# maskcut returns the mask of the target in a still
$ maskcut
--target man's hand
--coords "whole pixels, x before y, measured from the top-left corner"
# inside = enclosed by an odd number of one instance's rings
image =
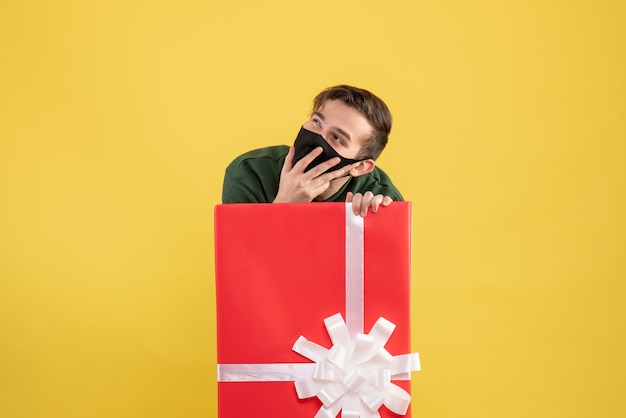
[[[351,165],[328,173],[322,174],[340,162],[340,158],[335,157],[318,165],[306,172],[303,171],[316,157],[322,153],[322,148],[318,147],[305,156],[294,165],[293,160],[295,148],[291,147],[287,155],[283,166],[281,170],[279,189],[273,203],[310,202],[329,188],[332,180],[343,176],[351,169]]]
[[[352,202],[352,207],[354,215],[359,215],[364,217],[368,214],[368,208],[371,212],[376,213],[381,205],[385,207],[391,204],[393,200],[391,197],[381,195],[383,194],[374,195],[371,191],[367,191],[365,194],[348,192],[346,198],[346,202]]]

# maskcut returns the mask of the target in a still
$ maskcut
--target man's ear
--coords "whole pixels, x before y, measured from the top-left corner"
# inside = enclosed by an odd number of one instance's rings
[[[349,172],[352,177],[357,177],[371,172],[375,169],[375,164],[374,160],[370,159],[365,159],[367,160],[362,160],[355,164]]]

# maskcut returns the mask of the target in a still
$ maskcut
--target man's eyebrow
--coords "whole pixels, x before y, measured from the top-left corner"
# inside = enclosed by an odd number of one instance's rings
[[[349,133],[340,128],[336,128],[337,131],[346,138],[349,143],[351,141],[351,137]],[[313,116],[317,116],[318,117],[323,121],[325,121],[325,118],[323,114],[318,111],[314,112],[313,111]]]
[[[313,113],[313,115],[319,117],[323,122],[325,119],[324,115],[317,111]]]
[[[346,132],[340,128],[337,128],[337,131],[346,138],[349,143],[351,141],[351,137],[349,133]]]

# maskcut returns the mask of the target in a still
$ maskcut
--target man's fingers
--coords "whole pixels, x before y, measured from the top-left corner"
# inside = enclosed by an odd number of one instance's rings
[[[361,208],[363,197],[362,193],[357,193],[352,196],[352,208],[354,215],[358,215],[357,216],[361,214]]]
[[[385,197],[381,194],[379,194],[375,196],[374,195],[371,201],[369,206],[372,213],[376,213],[377,212],[379,207],[382,203]]]
[[[287,155],[284,162],[281,172],[287,172],[291,170],[293,165],[293,159],[295,152],[295,147],[291,146]]]
[[[367,191],[365,194],[348,192],[346,198],[346,202],[352,202],[353,214],[360,216],[365,217],[369,211],[376,213],[380,206],[389,206],[394,201],[391,197],[381,195],[383,194],[374,195],[371,191]]]
[[[310,171],[310,173],[315,173],[320,172],[324,174],[319,175],[318,179],[320,179],[322,183],[327,183],[337,178],[345,176],[351,169],[352,165],[345,166],[333,171],[327,173],[323,173],[330,167],[324,166],[322,165],[327,163],[322,163]],[[334,158],[332,159],[327,162],[333,162]],[[316,170],[319,166],[320,170]],[[336,165],[334,162],[332,165]]]
[[[314,149],[299,160],[294,166],[298,166],[304,173],[305,168],[316,158],[323,152],[323,150],[321,146],[319,146]]]
[[[361,203],[360,212],[360,216],[365,217],[367,214],[368,210],[372,204],[373,200],[375,197],[371,191],[367,191],[363,196]]]
[[[350,172],[354,166],[358,164],[359,163],[353,163],[340,168],[329,173],[326,173],[333,176],[333,178],[343,177],[344,176]]]
[[[342,175],[342,169],[336,170],[329,173],[324,173],[340,162],[342,160],[338,157],[334,157],[317,165],[306,173],[309,174],[314,178],[318,178],[323,179],[323,182],[327,182]]]

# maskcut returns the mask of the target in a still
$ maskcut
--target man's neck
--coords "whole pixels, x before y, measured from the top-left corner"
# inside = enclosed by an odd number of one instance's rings
[[[331,181],[329,188],[315,198],[315,200],[320,201],[325,201],[331,197],[336,193],[350,180],[351,176],[344,176]]]

